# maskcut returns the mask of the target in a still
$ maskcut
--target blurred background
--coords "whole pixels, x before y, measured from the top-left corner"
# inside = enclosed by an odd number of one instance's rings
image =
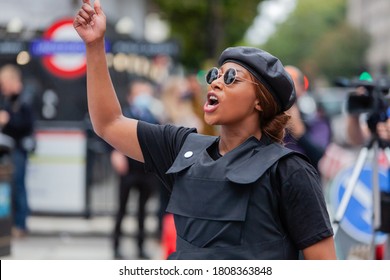
[[[345,137],[345,101],[349,90],[334,83],[341,77],[351,79],[366,71],[374,77],[387,76],[390,63],[390,2],[386,0],[262,0],[231,1],[227,0],[200,1],[180,0],[100,0],[108,21],[106,37],[107,62],[120,100],[125,105],[128,86],[134,79],[143,78],[155,86],[155,113],[164,122],[175,122],[163,97],[164,90],[173,77],[184,78],[177,98],[192,102],[190,107],[182,107],[195,116],[188,123],[207,133],[215,133],[202,123],[201,111],[206,93],[204,78],[206,71],[215,64],[220,52],[228,46],[243,45],[259,47],[274,54],[286,65],[296,65],[305,74],[306,88],[314,102],[330,119],[333,133],[329,150],[322,163],[324,187],[331,213],[337,208],[338,201],[332,198],[332,194],[339,191],[345,179],[340,173],[352,167],[360,149],[350,146]],[[110,148],[92,132],[87,110],[84,47],[72,26],[72,19],[82,4],[80,0],[53,1],[49,0],[0,0],[0,65],[15,64],[22,70],[26,98],[33,106],[36,121],[34,135],[37,147],[29,155],[26,183],[30,211],[27,234],[22,237],[11,236],[12,211],[9,184],[0,184],[0,259],[113,259],[111,236],[118,204],[118,175],[114,172],[110,160]],[[164,258],[160,211],[162,202],[160,191],[156,189],[146,204],[146,238],[145,249],[151,259]],[[364,246],[370,242],[369,220],[341,229],[337,239],[340,258],[365,258]],[[125,258],[135,259],[138,206],[138,192],[131,191],[123,228],[124,238],[122,251]],[[379,233],[377,250],[382,250],[388,235]],[[369,212],[370,202],[358,206]],[[313,103],[308,102],[303,109],[310,111]],[[359,215],[351,209],[346,215]]]

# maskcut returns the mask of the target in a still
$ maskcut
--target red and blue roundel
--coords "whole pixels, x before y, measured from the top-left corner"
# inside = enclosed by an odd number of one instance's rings
[[[71,79],[77,78],[84,75],[86,71],[86,65],[85,48],[84,44],[73,27],[73,19],[63,19],[53,24],[43,35],[42,39],[35,40],[31,43],[30,50],[33,56],[41,56],[43,64],[50,73],[60,78]]]

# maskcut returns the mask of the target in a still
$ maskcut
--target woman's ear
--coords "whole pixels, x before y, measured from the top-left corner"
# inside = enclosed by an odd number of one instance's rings
[[[259,100],[257,100],[255,105],[255,109],[259,111],[263,111],[262,110]]]

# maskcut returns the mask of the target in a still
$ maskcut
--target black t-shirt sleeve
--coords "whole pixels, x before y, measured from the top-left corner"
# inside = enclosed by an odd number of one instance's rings
[[[324,239],[333,235],[333,231],[331,225],[319,176],[316,170],[307,162],[299,157],[295,156],[279,162],[282,172],[280,172],[281,180],[281,203],[282,213],[290,236],[300,251]]]
[[[189,133],[196,133],[196,128],[191,128],[179,127],[172,125],[156,125],[141,121],[138,122],[137,131],[138,139],[143,154],[146,172],[154,172],[168,189],[168,190],[172,190],[173,179],[174,179],[173,175],[165,175],[166,171],[171,167],[185,140]]]

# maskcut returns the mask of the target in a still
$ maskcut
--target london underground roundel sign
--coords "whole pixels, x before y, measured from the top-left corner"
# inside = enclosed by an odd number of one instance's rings
[[[73,27],[73,19],[64,19],[54,23],[51,27],[49,27],[43,35],[43,39],[39,40],[35,40],[32,44],[31,49],[33,55],[41,56],[43,64],[50,73],[60,78],[71,79],[79,77],[85,74],[86,68],[85,47],[81,39]]]

